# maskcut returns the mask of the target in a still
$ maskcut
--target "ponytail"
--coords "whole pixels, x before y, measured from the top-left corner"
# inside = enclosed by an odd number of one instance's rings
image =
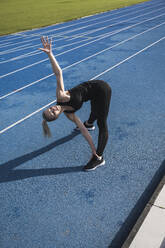
[[[44,118],[42,122],[43,133],[45,137],[51,137],[51,132],[49,128],[46,120]]]

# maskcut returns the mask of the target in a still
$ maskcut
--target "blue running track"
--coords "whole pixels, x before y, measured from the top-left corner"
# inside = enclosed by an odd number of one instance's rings
[[[165,0],[154,0],[136,5],[43,28],[22,32],[0,37],[0,210],[0,248],[120,248],[164,173],[165,165],[165,49]],[[105,80],[111,85],[113,94],[108,121],[109,131],[109,140],[104,154],[106,165],[92,172],[83,172],[82,168],[88,161],[91,155],[88,145],[80,133],[73,131],[74,125],[63,115],[55,122],[50,124],[52,132],[52,138],[48,139],[43,138],[41,124],[42,118],[41,111],[55,102],[56,82],[49,62],[45,54],[37,49],[41,46],[40,39],[41,35],[53,37],[53,51],[63,70],[65,86],[68,89],[84,81],[96,78]],[[90,104],[86,102],[77,114],[82,121],[86,120],[90,112]],[[90,133],[97,144],[98,129]]]

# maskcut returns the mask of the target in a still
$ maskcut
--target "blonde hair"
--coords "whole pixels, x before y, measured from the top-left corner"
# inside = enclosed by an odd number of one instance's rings
[[[51,137],[51,132],[48,125],[46,120],[44,119],[42,122],[43,133],[45,137]]]

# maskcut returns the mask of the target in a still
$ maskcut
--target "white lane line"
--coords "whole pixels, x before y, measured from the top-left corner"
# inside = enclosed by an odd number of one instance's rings
[[[28,115],[16,122],[11,125],[0,131],[0,134],[4,133],[4,132],[13,127],[26,120],[27,119],[28,119],[32,116],[36,114],[45,108],[56,102],[56,100],[55,100],[51,102],[46,105],[45,105],[32,113]]]
[[[111,16],[110,17],[114,15],[119,14],[122,12],[129,11],[133,11],[133,10],[141,8],[145,9],[149,7],[152,7],[152,5],[156,7],[161,4],[164,4],[160,2],[159,4],[157,3],[149,3],[149,6],[140,6],[144,3],[141,3],[136,5],[130,6],[125,7],[127,8],[122,8],[114,10],[101,13],[96,14],[94,15],[83,17],[77,20],[79,22],[70,25],[66,25],[63,27],[61,27],[54,29],[54,26],[60,25],[58,24],[52,25],[53,30],[58,30],[67,28],[73,26],[92,21],[100,19],[105,18],[105,13],[107,18],[107,16]],[[11,39],[8,39],[0,41],[0,44],[9,40],[9,41],[14,40],[19,38],[17,37],[15,37]],[[42,34],[46,33],[48,31],[44,31],[46,32],[43,32],[35,34],[30,34],[30,36],[34,35],[34,37],[39,36]],[[26,32],[31,32],[31,30],[27,31],[26,31],[13,34],[13,36],[19,35]],[[42,29],[40,28],[32,30],[32,32]],[[84,21],[83,20],[87,18],[90,18],[90,20]],[[21,41],[21,43],[24,42],[29,42],[27,41]],[[128,8],[126,7],[130,7],[132,8],[128,10]],[[114,13],[110,13],[114,11],[116,12]],[[92,18],[96,16],[98,17],[94,18]],[[31,39],[31,38],[32,37],[28,38]],[[34,39],[32,40],[37,40],[35,39]],[[103,17],[102,15],[103,13]],[[82,19],[82,23],[81,21]],[[26,37],[25,38],[26,40]]]
[[[10,62],[24,58],[25,58],[36,55],[41,54],[39,53],[35,50],[36,51],[29,52],[25,54],[20,55],[9,59],[8,60],[0,61],[0,64],[2,64]],[[81,41],[84,42],[84,41],[85,40]]]
[[[4,61],[1,61],[0,64],[4,64],[10,62],[24,58],[30,57],[33,56],[44,53],[42,52],[40,52],[35,50],[35,51],[30,52],[25,54],[20,55],[16,57],[14,57]],[[88,40],[83,40],[79,41],[73,42],[72,43],[61,46],[58,46],[60,47],[54,46],[57,48],[52,49],[54,50],[58,50],[57,51],[61,49],[69,46],[74,46],[72,45],[83,43],[87,41],[90,41]],[[89,39],[92,40],[93,40],[97,38],[98,37],[100,37],[100,35],[97,36]],[[55,43],[55,41],[52,42]],[[112,33],[111,31],[110,33]],[[102,36],[104,36],[103,34]],[[38,46],[39,48],[39,45]]]
[[[131,20],[133,20],[140,17],[150,14],[160,11],[165,8],[165,7],[160,7],[162,8],[159,8],[155,10],[150,11],[146,13],[143,13],[139,15],[134,16],[130,18],[128,18],[124,20],[114,23],[111,24],[106,26],[97,28],[91,31],[84,32],[81,34],[81,33],[76,36],[77,37],[82,37],[78,35],[86,35],[87,35],[92,33],[98,31],[105,29],[105,28],[115,26],[122,23],[127,22]],[[88,27],[93,26],[97,24],[100,25],[100,23],[103,23],[117,19],[118,19],[120,18],[117,17],[104,21],[93,24],[92,24],[85,26],[86,29],[86,27]],[[68,31],[64,33],[59,34],[61,35],[65,35],[64,34],[70,33],[70,31]],[[125,15],[123,15],[119,17],[124,17],[130,15],[130,13]],[[75,32],[76,31],[81,29],[85,29],[84,28],[84,27],[82,28],[81,28],[74,30]],[[133,14],[138,12],[138,13],[142,11],[140,10],[141,11],[137,10],[139,11],[135,11]],[[74,31],[72,30],[71,32],[72,32]],[[58,36],[57,34],[56,38]],[[132,13],[131,14],[132,16]]]
[[[131,40],[141,35],[157,28],[165,24],[165,22],[162,23],[157,25],[142,32],[133,36],[118,43],[112,46],[98,52],[85,58],[84,59],[74,63],[66,67],[62,68],[63,71],[69,68],[85,61],[100,54],[113,48],[125,43],[126,42]],[[16,93],[21,91],[25,89],[42,81],[49,78],[50,77],[54,75],[54,73],[50,74],[46,76],[45,77],[33,82],[22,87],[5,95],[1,96],[0,99],[1,100]]]
[[[113,18],[92,24],[89,24],[86,26],[81,27],[67,31],[60,33],[56,35],[53,35],[52,33],[51,37],[54,38],[54,37],[57,38],[73,32],[81,30],[92,26],[99,25],[103,23],[113,21],[111,20],[119,19],[119,17],[114,17],[116,18]],[[1,55],[24,50],[28,48],[34,47],[39,45],[41,43],[39,43],[35,45],[28,46],[28,44],[21,46],[16,47],[14,48],[8,49],[2,52],[0,52]],[[162,8],[160,8],[153,11],[149,12],[148,13],[137,16],[127,19],[123,21],[119,21],[118,23],[111,24],[111,26],[117,25],[124,22],[140,17],[151,13],[156,12],[160,10],[162,10]],[[87,32],[80,34],[77,35],[77,38],[82,37],[82,35],[84,35],[92,33],[96,31],[102,30],[102,28],[98,28],[91,32]],[[120,19],[122,17],[129,16],[130,14],[129,12],[129,14],[125,14],[121,16],[120,15]],[[132,13],[131,14],[131,15],[135,13],[137,13],[142,11],[144,10],[139,10]],[[57,41],[65,39],[62,37],[61,39],[57,40]],[[148,7],[147,10],[151,8],[153,9],[152,7]],[[103,29],[107,27],[109,26],[105,26]],[[15,43],[14,46],[19,43]],[[53,32],[53,30],[50,31]],[[162,5],[161,3],[160,6]],[[158,4],[157,7],[159,6]],[[76,38],[75,36],[74,39]],[[39,39],[38,37],[37,39]]]
[[[108,26],[106,26],[92,30],[92,31],[85,32],[81,34],[75,35],[75,37],[68,40],[70,41],[78,38],[81,38],[85,35],[89,35],[90,33],[90,35],[99,31],[105,30],[106,29],[110,27],[110,28],[117,25],[122,24],[131,20],[135,20],[134,19],[148,15],[152,13],[154,13],[158,11],[160,11],[164,8],[162,8],[152,11],[149,12],[144,14],[139,15],[135,17],[130,18],[126,20],[121,21],[116,23],[113,23]]]
[[[16,93],[21,91],[27,88],[40,82],[44,80],[49,78],[50,77],[54,75],[54,73],[50,74],[40,79],[33,82],[18,89],[7,94],[0,97],[0,101],[1,100]]]
[[[129,16],[131,13],[131,15],[139,12],[144,11],[144,8],[142,10],[132,11],[130,11],[130,13],[115,17],[115,18],[110,19],[111,20],[118,19],[125,16]],[[50,31],[42,32],[39,34],[37,35],[42,35],[46,33],[46,35],[51,32],[53,32],[56,30],[48,30]],[[155,6],[157,7],[164,5],[163,6],[165,5],[162,3],[158,4]],[[152,8],[153,10],[153,6],[149,6],[147,7],[145,8],[146,11],[146,8],[148,9],[147,10]],[[62,35],[67,34],[66,30],[65,32],[60,33],[60,35]],[[88,27],[96,24],[90,24],[88,25],[86,26]],[[102,21],[98,23],[103,23],[107,21]],[[106,16],[102,17],[102,18],[106,18],[108,16],[104,17]],[[74,30],[78,30],[80,29],[76,29]],[[101,18],[100,16],[99,20]],[[98,19],[99,18],[95,19],[98,20]],[[110,17],[112,16],[111,14]],[[57,35],[56,38],[58,35],[57,33]],[[117,12],[116,14],[118,14]],[[108,17],[109,18],[109,14]],[[69,31],[68,33],[70,33]]]
[[[153,46],[160,42],[161,41],[165,39],[165,36],[163,37],[157,41],[153,43],[152,43],[146,47],[142,49],[136,53],[121,61],[115,65],[111,67],[99,74],[92,78],[91,80],[93,80],[108,72],[122,64],[127,61],[141,53]]]
[[[155,45],[161,41],[165,39],[165,36],[163,37],[155,42],[154,42],[142,49],[132,55],[121,61],[115,65],[102,72],[103,73],[98,74],[94,77],[89,80],[91,80],[95,79],[108,72],[122,64],[127,61],[141,53]],[[39,109],[26,116],[18,121],[5,128],[1,130],[0,129],[0,134],[4,133],[5,132],[15,126],[21,123],[27,119],[28,119],[45,108],[56,102],[56,100],[55,100],[51,102]]]
[[[161,15],[156,16],[152,18],[150,18],[141,22],[136,23],[132,25],[126,26],[128,27],[118,29],[115,31],[104,33],[104,34],[93,37],[91,39],[93,38],[93,40],[100,37],[105,38],[106,38],[108,33],[108,35],[112,34],[113,35],[123,31],[131,28],[141,24],[148,21],[158,18],[164,15],[165,15],[165,14],[161,14]],[[42,53],[43,52],[31,51],[33,52],[26,53],[10,59],[9,60],[1,61],[0,64],[8,63],[9,62],[19,59],[26,58],[32,56],[34,56]],[[87,42],[83,40],[82,41],[78,41],[65,45],[55,48],[54,50],[58,50],[65,47],[70,46],[84,42]],[[42,64],[42,61],[41,62]]]
[[[29,44],[25,44],[18,47],[20,48],[17,47],[5,50],[6,51],[1,51],[0,54],[1,55],[7,54],[12,52],[19,51],[27,49],[34,46],[32,44],[34,43],[30,42],[29,42]],[[14,47],[14,44],[13,45]]]
[[[13,45],[13,43],[11,42],[7,42],[6,44],[6,41],[4,46],[4,44],[0,46],[0,48],[7,47],[5,46]]]
[[[119,17],[114,17],[116,18],[113,18],[106,20],[90,24],[89,24],[86,26],[84,26],[74,29],[60,33],[59,33],[55,35],[52,34],[51,37],[54,38],[54,37],[57,38],[65,35],[68,34],[84,29],[89,27],[94,26],[98,24],[99,25],[103,23],[111,21],[117,19],[119,19]],[[1,55],[24,50],[28,48],[34,47],[39,45],[41,43],[37,43],[39,44],[29,46],[29,44],[23,45],[8,49],[4,51],[0,52]],[[152,12],[152,11],[145,14],[144,14],[137,16],[133,17],[133,20],[134,19],[147,14],[155,12],[162,9],[163,8],[158,8],[160,9],[157,9]],[[142,11],[144,10],[138,10],[133,13],[125,14],[120,16],[120,18],[122,17],[129,16],[131,14],[137,13]],[[118,21],[120,22],[114,24],[112,25],[116,25],[119,24],[124,22],[122,21]],[[57,40],[57,41],[66,39],[63,36],[62,38]],[[77,37],[82,37],[83,33],[82,34],[78,34]],[[17,46],[15,45],[19,43],[16,43],[11,46]],[[147,10],[152,8],[153,9],[152,7],[148,7]],[[130,18],[125,21],[131,20],[132,18]],[[35,40],[37,40],[40,38],[36,38]],[[34,38],[33,40],[29,42],[32,43],[30,42],[34,41]],[[84,34],[88,34],[88,31],[87,33]],[[160,6],[162,5],[161,3]],[[159,6],[158,4],[157,7]],[[98,30],[100,30],[99,28]],[[52,30],[51,32],[53,32]],[[97,29],[96,30],[97,32]]]
[[[148,6],[140,6],[144,3],[140,3],[136,5],[128,6],[118,9],[111,10],[109,11],[103,12],[88,16],[83,17],[78,19],[79,22],[74,24],[69,25],[66,27],[61,27],[56,29],[48,30],[35,34],[33,35],[35,36],[39,36],[44,34],[45,33],[51,32],[57,30],[64,29],[73,26],[78,25],[83,23],[87,23],[93,21],[104,18],[109,17],[123,13],[127,12],[131,12],[137,9],[142,8],[144,10],[151,7],[152,8],[153,6],[151,5],[156,5],[156,7],[160,5],[161,5],[165,4],[163,3],[159,2],[161,3],[150,3],[150,5]],[[81,23],[81,20],[87,19],[85,18],[90,18],[89,20],[83,21]],[[111,13],[114,11],[116,13]],[[94,18],[92,18],[96,16],[98,17]],[[119,18],[122,16],[117,17]],[[129,9],[127,8],[130,7]]]
[[[64,54],[77,49],[93,43],[102,39],[104,39],[115,34],[124,31],[122,30],[115,32],[114,30],[114,32],[99,38],[95,40],[93,40],[84,44],[71,49],[65,51],[61,53],[56,55],[56,57],[57,57]],[[42,60],[39,61],[26,66],[18,69],[14,71],[10,72],[6,74],[1,75],[0,78],[0,79],[16,73],[18,72],[29,68],[44,62],[49,60],[48,59],[47,57],[46,59]],[[165,14],[160,14],[162,15],[157,16],[141,22],[139,23],[137,23],[129,27],[124,28],[124,30],[126,30],[132,27],[136,26],[140,24],[148,21],[151,20],[155,19],[161,16],[165,15]]]

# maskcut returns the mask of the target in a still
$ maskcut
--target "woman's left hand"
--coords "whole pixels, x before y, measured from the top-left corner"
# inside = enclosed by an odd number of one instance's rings
[[[43,48],[39,48],[39,50],[44,51],[47,55],[48,53],[48,55],[52,53],[52,39],[49,40],[48,37],[44,38],[45,37],[41,37],[41,41],[43,45]]]

